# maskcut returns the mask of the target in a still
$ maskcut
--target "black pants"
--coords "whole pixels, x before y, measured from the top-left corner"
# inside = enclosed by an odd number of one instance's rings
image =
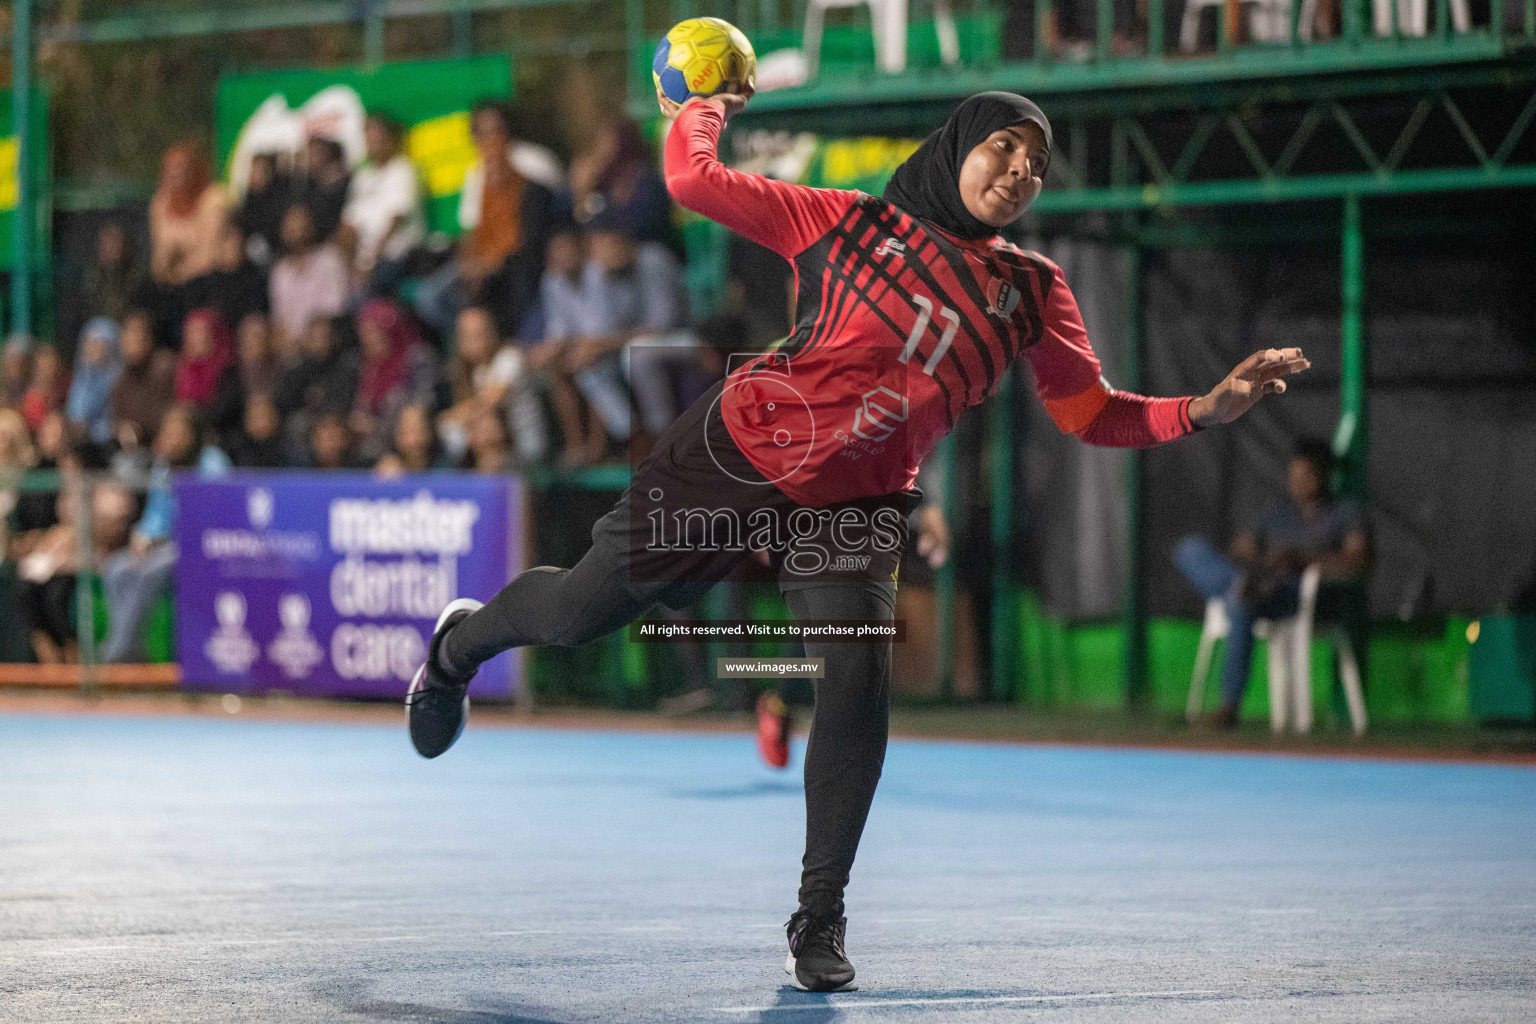
[[[594,525],[592,547],[573,568],[537,567],[523,572],[445,638],[441,661],[459,676],[506,649],[537,644],[572,646],[592,641],[632,621],[658,602],[673,608],[685,608],[738,565],[747,551],[692,549],[659,553],[649,547],[659,493],[682,507],[748,510],[769,508],[785,516],[802,510],[753,470],[712,412],[719,384],[697,401],[658,441],[613,510]],[[825,676],[816,682],[816,711],[805,760],[807,828],[800,904],[820,914],[841,915],[843,894],[883,765],[888,733],[891,641],[834,642],[811,639],[805,642],[805,657],[823,659]],[[906,515],[918,496],[905,494],[833,508],[892,506],[900,512],[900,541],[895,551],[880,550],[859,572],[803,574],[784,566],[779,585],[795,618],[892,621],[895,609],[895,572],[906,537]]]

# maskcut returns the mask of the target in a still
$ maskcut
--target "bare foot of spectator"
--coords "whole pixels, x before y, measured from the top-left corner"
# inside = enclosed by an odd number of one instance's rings
[[[63,650],[44,632],[35,630],[32,635],[32,643],[35,656],[40,664],[60,664],[64,662]]]

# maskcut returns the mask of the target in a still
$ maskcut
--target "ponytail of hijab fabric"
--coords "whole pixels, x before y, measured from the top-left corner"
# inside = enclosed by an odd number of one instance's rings
[[[1053,142],[1049,121],[1035,103],[1021,96],[1005,92],[984,92],[966,99],[953,112],[943,127],[929,135],[915,152],[896,169],[885,189],[882,197],[910,215],[932,222],[957,238],[978,239],[995,235],[998,230],[974,217],[965,206],[958,185],[960,169],[971,150],[993,133],[1012,124],[1032,123],[1043,132],[1048,153]]]

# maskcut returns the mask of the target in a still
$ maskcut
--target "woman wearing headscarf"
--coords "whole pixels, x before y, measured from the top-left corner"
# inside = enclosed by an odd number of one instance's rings
[[[377,457],[387,447],[389,430],[400,410],[411,404],[433,405],[437,374],[432,355],[423,343],[414,323],[392,302],[386,299],[372,299],[363,305],[358,314],[357,325],[360,354],[357,389],[349,424],[359,441],[361,454],[367,458]]]
[[[732,94],[662,106],[675,120],[666,143],[665,176],[675,200],[791,260],[799,287],[796,330],[776,349],[736,367],[660,437],[616,507],[594,526],[592,547],[572,570],[539,567],[519,575],[484,607],[463,598],[446,606],[408,697],[411,739],[424,757],[443,753],[463,729],[467,687],[480,663],[504,649],[535,644],[580,644],[629,622],[657,601],[680,610],[759,548],[767,549],[792,615],[806,623],[853,619],[885,633],[849,643],[807,636],[804,654],[821,661],[825,677],[816,681],[816,715],[805,755],[806,841],[798,908],[789,920],[787,972],[798,986],[825,992],[850,985],[855,972],[844,951],[844,891],[881,771],[886,744],[895,575],[907,536],[907,515],[919,502],[918,469],[963,412],[994,394],[1010,362],[1028,361],[1046,408],[1061,429],[1099,445],[1150,446],[1237,417],[1308,364],[1298,349],[1256,353],[1203,397],[1149,398],[1117,391],[1104,381],[1070,290],[1055,263],[1004,241],[998,231],[1018,219],[1039,192],[1051,145],[1050,123],[1034,103],[1009,93],[986,93],[965,100],[896,172],[884,197],[788,184],[728,169],[715,156],[721,128],[747,98]],[[702,511],[714,540],[702,548],[688,524]]]
[[[198,309],[189,314],[183,326],[183,347],[177,360],[174,390],[175,399],[196,411],[203,426],[222,438],[238,426],[242,405],[236,351],[230,330],[215,309]]]
[[[118,341],[118,327],[114,321],[105,317],[96,317],[87,323],[82,332],[75,372],[65,403],[65,410],[68,421],[82,431],[89,440],[98,445],[107,443],[112,437],[111,395],[123,367]]]

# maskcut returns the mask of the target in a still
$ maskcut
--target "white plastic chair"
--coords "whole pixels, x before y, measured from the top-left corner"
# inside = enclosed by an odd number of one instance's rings
[[[1428,29],[1427,13],[1429,0],[1396,0],[1399,33],[1405,36],[1426,36]],[[1393,0],[1373,0],[1373,26],[1377,36],[1391,36],[1392,30]],[[1458,33],[1470,32],[1471,22],[1468,0],[1449,0],[1452,25]]]
[[[1284,732],[1288,721],[1297,734],[1309,733],[1312,725],[1311,644],[1314,635],[1316,602],[1322,574],[1316,565],[1308,567],[1302,575],[1297,614],[1286,619],[1254,621],[1254,635],[1267,639],[1271,728],[1274,733]],[[1186,707],[1186,718],[1193,723],[1202,710],[1210,666],[1216,642],[1230,634],[1230,625],[1222,599],[1209,599]],[[1341,626],[1327,626],[1318,636],[1331,642],[1339,655],[1341,681],[1344,687],[1353,733],[1358,736],[1366,732],[1367,720],[1358,665],[1348,635]]]
[[[908,0],[809,0],[802,40],[802,48],[805,54],[808,77],[813,78],[817,76],[825,10],[868,5],[871,18],[877,64],[886,73],[902,73],[906,67],[907,33],[909,15]],[[935,0],[935,21],[942,62],[949,67],[959,62],[958,30],[947,0]]]
[[[1290,22],[1291,0],[1240,0],[1248,9],[1250,35],[1254,40],[1264,42],[1285,42],[1290,40]],[[1192,52],[1197,48],[1200,18],[1205,9],[1217,8],[1217,32],[1221,31],[1221,9],[1227,0],[1186,0],[1184,12],[1181,22],[1179,45],[1182,52]],[[1297,29],[1299,37],[1304,41],[1312,38],[1318,0],[1302,0],[1302,7]],[[1391,0],[1376,0],[1390,4]]]

